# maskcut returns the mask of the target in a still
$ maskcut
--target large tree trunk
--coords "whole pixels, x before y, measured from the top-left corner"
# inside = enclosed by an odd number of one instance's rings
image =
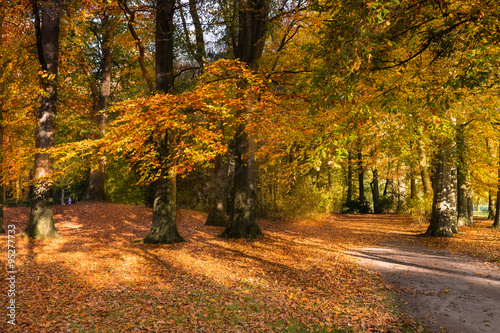
[[[98,96],[96,96],[97,102],[94,107],[94,112],[93,119],[99,129],[100,135],[104,137],[107,119],[107,115],[105,111],[109,103],[111,88],[112,54],[110,43],[111,37],[111,32],[109,26],[109,15],[105,12],[101,17],[101,25],[103,28],[101,46],[101,68],[102,72],[101,81],[101,88]],[[94,164],[98,167],[93,167],[90,172],[89,184],[83,199],[91,201],[109,201],[105,189],[105,173],[106,159],[104,155],[95,156],[96,160]]]
[[[176,220],[176,184],[175,175],[170,170],[169,163],[170,148],[174,143],[175,133],[166,132],[158,144],[157,150],[161,166],[161,171],[159,177],[154,183],[153,222],[149,234],[143,239],[144,243],[158,243],[167,244],[185,241],[178,232]],[[172,93],[173,91],[173,18],[175,7],[175,0],[158,0],[156,7],[156,90],[163,93]]]
[[[237,132],[239,136],[235,138],[236,149],[235,160],[235,168],[233,188],[233,206],[229,222],[226,228],[221,235],[221,237],[234,238],[255,238],[263,234],[262,233],[257,223],[256,208],[256,195],[255,160],[253,154],[249,153],[253,145],[251,139],[247,136],[246,131],[240,128]]]
[[[457,213],[456,209],[457,205],[456,192],[456,167],[450,162],[452,149],[449,143],[437,156],[437,164],[433,182],[433,188],[434,192],[431,219],[426,235],[430,236],[447,237],[451,237],[454,233],[458,232],[457,223]]]
[[[144,238],[143,242],[151,244],[168,244],[185,241],[180,235],[177,228],[176,217],[176,181],[175,174],[170,174],[166,168],[163,168],[158,178],[153,184],[154,188],[153,217],[152,225],[148,235]],[[158,151],[160,151],[162,156],[168,156],[168,148],[172,143],[166,135],[159,146]]]
[[[496,208],[494,204],[493,203],[493,194],[491,190],[489,190],[488,193],[488,215],[487,219],[492,220],[495,218]]]
[[[209,203],[209,212],[206,220],[205,225],[212,226],[226,227],[228,223],[227,212],[227,203],[228,181],[228,163],[225,163],[222,156],[218,155],[216,158],[214,167],[211,171],[210,196]]]
[[[239,238],[243,237],[254,238],[262,234],[257,224],[256,211],[256,166],[252,148],[253,140],[249,136],[246,129],[245,121],[248,121],[253,108],[252,105],[258,100],[253,96],[248,99],[247,109],[238,115],[245,120],[235,131],[236,155],[236,165],[232,197],[233,208],[229,223],[221,236],[231,238]],[[235,54],[236,58],[250,66],[254,66],[261,56],[264,48],[264,37],[267,27],[269,8],[269,0],[244,0],[240,2],[239,15],[239,26],[238,43]],[[247,82],[241,82],[241,87],[245,88]]]
[[[498,187],[496,202],[496,212],[494,217],[494,221],[492,227],[492,228],[499,229],[500,229],[500,188],[500,184]],[[500,168],[499,170],[499,181],[500,179]]]
[[[34,2],[35,22],[35,29],[37,37],[37,43],[38,55],[42,70],[46,74],[41,77],[43,91],[39,97],[40,105],[36,114],[37,125],[36,132],[36,149],[50,148],[54,145],[57,98],[57,84],[59,37],[60,11],[59,0],[53,0],[41,3],[41,26],[39,13],[38,2]],[[51,154],[39,152],[35,154],[35,176],[36,183],[33,189],[30,219],[24,232],[31,238],[52,238],[59,237],[54,225],[52,208],[53,202],[53,182],[49,177],[53,174]]]

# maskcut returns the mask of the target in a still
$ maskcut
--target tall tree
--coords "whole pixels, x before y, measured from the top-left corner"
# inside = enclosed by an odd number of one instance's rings
[[[430,225],[426,231],[426,235],[433,236],[440,236],[451,237],[454,233],[458,232],[457,225],[457,213],[456,209],[457,205],[456,190],[456,168],[452,160],[452,155],[453,149],[451,143],[447,142],[439,153],[436,159],[437,163],[436,169],[433,180],[433,188],[434,192]]]
[[[156,149],[161,166],[159,174],[153,185],[154,191],[153,216],[152,226],[149,233],[143,240],[146,243],[172,243],[185,241],[178,232],[176,220],[176,176],[170,164],[171,162],[167,161],[172,151],[172,147],[175,143],[175,132],[166,129],[157,143]],[[156,25],[155,32],[155,38],[156,52],[155,57],[156,71],[156,90],[161,93],[170,94],[173,92],[174,69],[173,63],[174,59],[174,42],[173,38],[174,30],[174,25],[173,20],[175,8],[175,0],[157,0],[155,8]]]
[[[253,138],[249,136],[246,122],[251,121],[253,105],[257,102],[258,96],[252,95],[248,97],[246,110],[237,115],[242,120],[236,128],[234,140],[236,149],[235,156],[235,166],[232,199],[233,206],[228,226],[220,236],[230,238],[240,238],[245,237],[254,238],[262,234],[257,222],[256,209],[257,192],[255,156],[253,152],[255,145]],[[265,41],[264,37],[267,29],[269,10],[269,0],[242,0],[239,5],[238,40],[234,54],[236,58],[252,67],[257,66],[257,62],[261,57],[264,49]],[[240,86],[244,87],[248,82],[240,82]]]
[[[43,2],[33,1],[35,32],[36,30],[38,56],[41,67],[41,86],[43,91],[39,96],[39,105],[36,115],[37,124],[36,133],[36,149],[45,149],[53,147],[55,136],[55,125],[57,106],[57,86],[59,43],[59,33],[61,9],[59,0],[52,0]],[[25,233],[32,238],[50,238],[59,237],[54,225],[52,208],[53,202],[53,180],[49,178],[53,173],[51,155],[47,152],[37,152],[35,155],[34,178],[36,182],[32,192],[32,200],[30,218]]]
[[[499,141],[499,145],[498,154],[499,152],[498,159],[498,181],[496,202],[496,206],[494,220],[492,227],[492,228],[496,229],[500,229],[500,143]]]
[[[100,53],[101,58],[100,65],[100,90],[95,83],[92,91],[94,103],[92,119],[98,128],[99,134],[94,137],[104,137],[107,118],[106,110],[108,106],[110,97],[111,89],[112,61],[112,51],[111,47],[112,27],[113,22],[110,17],[109,6],[104,4],[99,16],[100,26],[102,33],[100,37]],[[94,158],[90,172],[89,180],[89,184],[83,199],[93,201],[107,201],[108,199],[105,189],[105,177],[106,159],[104,155],[98,154]]]
[[[457,148],[458,156],[457,179],[457,200],[458,226],[470,226],[473,222],[473,217],[469,211],[469,201],[472,202],[470,185],[468,180],[469,176],[468,163],[466,157],[466,153],[465,124],[460,124],[457,128]]]

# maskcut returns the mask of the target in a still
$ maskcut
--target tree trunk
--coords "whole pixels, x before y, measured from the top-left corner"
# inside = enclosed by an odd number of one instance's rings
[[[358,155],[358,173],[359,193],[359,200],[360,204],[364,204],[365,203],[364,186],[364,179],[363,160],[361,148],[359,148]]]
[[[262,233],[257,223],[256,210],[256,192],[255,163],[254,156],[249,152],[253,144],[243,128],[246,125],[242,124],[236,132],[240,135],[235,138],[236,149],[233,191],[233,206],[229,222],[226,228],[221,235],[221,237],[230,238],[255,238],[263,234]]]
[[[470,186],[468,180],[468,164],[465,155],[466,149],[466,145],[463,125],[459,125],[457,131],[457,140],[458,161],[459,165],[457,169],[457,208],[458,216],[457,220],[458,226],[468,226],[472,224],[473,216],[469,214],[469,200],[472,202]]]
[[[218,155],[215,160],[215,164],[211,172],[210,196],[209,203],[209,212],[206,220],[205,225],[211,226],[226,227],[228,223],[227,212],[228,175],[228,164],[224,162],[222,156]]]
[[[107,119],[106,109],[108,107],[111,89],[112,55],[110,42],[111,36],[109,15],[105,12],[101,17],[102,34],[101,49],[101,68],[102,72],[101,81],[101,88],[98,96],[95,96],[97,103],[95,102],[93,119],[99,129],[101,137],[105,135],[105,130]],[[99,154],[96,158],[96,168],[92,168],[90,172],[89,184],[85,194],[82,200],[97,201],[108,201],[108,197],[105,191],[105,172],[106,160],[105,156]]]
[[[457,213],[456,209],[457,205],[456,194],[456,168],[450,162],[452,149],[449,143],[437,156],[437,165],[433,182],[433,187],[434,193],[430,225],[425,234],[429,236],[447,237],[451,237],[454,233],[458,232],[457,225]]]
[[[256,95],[248,98],[246,111],[242,111],[238,116],[244,119],[235,131],[236,157],[236,166],[233,185],[232,202],[233,206],[229,224],[220,236],[231,238],[239,238],[243,237],[254,238],[262,234],[257,224],[256,211],[256,166],[252,148],[253,139],[249,137],[246,128],[246,123],[252,112],[253,105],[257,100]],[[261,56],[264,48],[264,37],[267,27],[269,8],[269,0],[242,0],[239,9],[239,20],[238,43],[235,54],[236,58],[250,66],[254,66]],[[245,88],[247,82],[241,82],[241,88]]]
[[[351,202],[352,200],[352,172],[353,174],[352,165],[352,156],[350,150],[349,152],[348,157],[348,161],[347,180],[347,196],[346,200],[347,202]]]
[[[176,183],[175,174],[170,174],[166,168],[162,168],[161,174],[153,184],[154,188],[153,219],[152,226],[148,234],[142,242],[150,244],[169,244],[185,241],[178,232],[176,220]],[[171,142],[168,142],[168,137],[165,137],[160,144],[158,151],[162,151],[162,156],[168,155],[168,148]]]
[[[411,200],[415,200],[417,196],[417,191],[415,175],[415,169],[413,165],[411,166],[410,175],[410,198]]]
[[[144,243],[158,243],[167,244],[185,241],[178,232],[176,220],[176,184],[175,175],[170,170],[169,163],[170,148],[174,143],[175,133],[166,132],[158,144],[157,149],[158,155],[161,165],[161,171],[159,177],[154,183],[153,222],[149,234],[143,239]],[[172,93],[173,91],[173,18],[175,7],[175,0],[158,0],[156,6],[156,90],[163,93]]]
[[[372,191],[374,207],[374,213],[377,214],[383,213],[382,212],[380,205],[379,181],[378,176],[378,172],[375,166],[373,169],[373,184]]]
[[[41,21],[39,13],[38,2],[34,2],[35,24],[35,29],[37,37],[37,43],[38,55],[42,70],[46,74],[41,77],[43,91],[39,97],[40,105],[36,113],[37,126],[36,131],[36,149],[51,148],[54,144],[56,111],[57,103],[57,84],[59,37],[60,9],[59,0],[53,0],[41,3]],[[53,181],[49,178],[53,173],[51,156],[47,153],[37,152],[35,156],[35,176],[36,183],[33,189],[31,209],[29,222],[24,232],[31,238],[52,238],[59,237],[54,225],[52,208],[53,202]]]
[[[468,217],[468,222],[467,226],[471,226],[474,225],[474,211],[473,194],[471,189],[469,186],[467,194],[467,199]]]
[[[493,195],[491,190],[489,190],[488,193],[488,215],[487,219],[492,220],[496,219],[495,218],[495,214],[496,210],[494,203],[493,205],[493,198],[492,200]]]
[[[499,145],[498,156],[499,159],[498,164],[499,162],[498,169],[498,186],[496,202],[496,209],[494,220],[494,224],[493,222],[492,228],[496,229],[500,229],[500,143],[499,141]]]
[[[494,221],[492,227],[492,228],[496,229],[500,229],[500,188],[500,184],[498,187],[496,202],[496,212],[494,217]],[[500,168],[499,170],[499,181],[500,179]]]
[[[432,184],[429,173],[428,168],[427,157],[425,152],[421,146],[420,144],[418,150],[420,156],[421,178],[422,178],[423,188],[424,194],[428,195],[431,194],[432,188]]]

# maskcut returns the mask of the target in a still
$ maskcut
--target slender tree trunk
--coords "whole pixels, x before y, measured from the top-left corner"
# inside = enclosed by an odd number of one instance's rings
[[[449,144],[437,155],[437,165],[433,182],[433,187],[434,193],[430,225],[425,235],[442,237],[440,236],[450,237],[459,230],[457,229],[456,192],[456,168],[450,162],[450,158],[452,150],[451,144]]]
[[[417,191],[415,175],[415,169],[413,165],[411,166],[410,175],[410,198],[411,200],[415,200],[417,196]]]
[[[347,198],[346,200],[348,203],[352,201],[352,178],[353,174],[352,165],[352,155],[350,151],[349,152],[348,157],[348,161],[347,180]]]
[[[228,177],[228,163],[225,163],[221,155],[218,155],[215,160],[215,164],[211,172],[210,196],[209,203],[209,211],[205,225],[224,227],[228,225],[227,210]]]
[[[466,225],[470,226],[474,225],[474,211],[473,194],[471,189],[470,186],[469,186],[467,194],[467,199],[468,217],[468,224]]]
[[[373,171],[373,184],[372,191],[374,207],[374,213],[377,214],[383,213],[382,212],[380,205],[379,181],[378,176],[378,172],[376,168],[377,167],[374,167],[372,173]]]
[[[246,124],[250,119],[253,109],[253,103],[257,102],[257,96],[250,96],[247,102],[247,109],[238,115],[242,120],[241,125],[237,127],[235,132],[236,154],[236,164],[232,197],[233,208],[229,223],[221,236],[231,238],[239,238],[243,237],[254,238],[262,234],[257,224],[256,209],[256,166],[253,151],[254,140],[247,133]],[[246,63],[250,66],[255,66],[262,54],[264,47],[264,37],[267,27],[269,8],[269,0],[241,0],[239,11],[239,20],[238,43],[235,54],[239,60]],[[240,82],[241,88],[245,88],[247,82]]]
[[[161,164],[161,171],[159,177],[153,184],[154,188],[153,219],[152,226],[148,235],[143,239],[144,243],[158,243],[167,244],[185,241],[178,232],[176,220],[176,181],[175,174],[169,170],[173,169],[169,165],[170,148],[175,142],[175,134],[167,131],[158,144],[157,150]],[[174,27],[173,22],[173,18],[175,7],[175,0],[158,0],[156,4],[156,90],[163,93],[173,93],[173,33]]]
[[[423,148],[419,144],[418,151],[420,155],[420,159],[421,175],[423,186],[424,194],[429,195],[431,194],[432,190],[432,184],[429,173],[428,168],[427,156]]]
[[[459,125],[457,131],[457,143],[458,159],[459,165],[457,171],[457,203],[458,221],[457,219],[458,226],[468,226],[472,224],[473,215],[469,215],[469,199],[472,203],[471,192],[468,180],[468,164],[465,156],[466,148],[464,129],[464,125]]]
[[[102,72],[101,83],[101,87],[94,110],[93,120],[99,128],[100,135],[104,137],[107,119],[106,109],[108,107],[111,89],[112,55],[110,42],[111,36],[109,15],[106,13],[101,16],[102,35],[101,50],[101,68]],[[91,201],[108,201],[108,197],[105,191],[105,176],[106,158],[104,155],[98,154],[96,163],[97,167],[90,170],[89,184],[83,199]]]
[[[496,229],[500,229],[500,143],[499,141],[498,157],[499,161],[498,162],[498,186],[496,202],[496,209],[494,220],[492,227],[492,228]]]
[[[364,178],[363,159],[362,152],[360,143],[358,143],[358,174],[359,194],[359,200],[360,204],[364,204],[365,202],[364,187]]]
[[[139,55],[138,59],[142,74],[143,77],[148,87],[150,92],[154,91],[153,81],[147,70],[145,60],[145,49],[143,44],[139,36],[135,30],[135,12],[129,8],[126,0],[119,0],[118,2],[121,8],[122,8],[127,19],[127,26],[131,35],[134,40],[136,45],[139,52]]]
[[[40,4],[41,10],[41,21],[39,14],[38,2],[34,2],[35,22],[35,29],[37,37],[37,43],[38,55],[42,70],[46,74],[41,77],[43,91],[39,97],[40,105],[36,114],[37,123],[36,134],[36,149],[50,148],[54,145],[57,96],[58,57],[59,41],[60,7],[59,0],[52,0]],[[52,208],[53,202],[53,181],[49,178],[53,173],[51,157],[49,153],[39,152],[35,154],[35,176],[36,183],[33,189],[31,210],[29,222],[24,232],[31,238],[52,238],[59,237],[54,225]]]

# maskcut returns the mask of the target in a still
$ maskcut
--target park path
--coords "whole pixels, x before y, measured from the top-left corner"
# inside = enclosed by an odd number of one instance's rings
[[[471,332],[500,332],[500,270],[498,265],[487,263],[465,256],[453,254],[446,250],[432,249],[416,243],[409,245],[402,245],[398,243],[388,243],[376,248],[366,248],[346,251],[357,260],[360,264],[370,270],[379,272],[386,282],[395,286],[403,306],[408,313],[416,318],[421,320],[424,325],[434,332],[466,333]]]

